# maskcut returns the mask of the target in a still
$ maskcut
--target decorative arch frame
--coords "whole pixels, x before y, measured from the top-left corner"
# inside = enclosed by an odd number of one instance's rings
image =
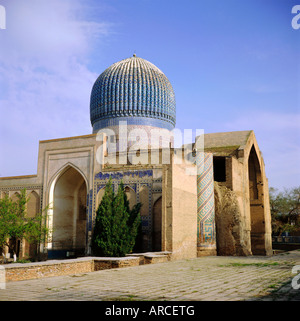
[[[52,207],[54,199],[54,191],[57,180],[70,168],[72,168],[78,172],[83,178],[85,182],[87,191],[87,194],[89,190],[89,186],[88,181],[84,173],[82,172],[80,168],[70,162],[67,162],[66,164],[62,166],[59,170],[57,170],[50,180],[47,187],[46,196],[46,203],[50,205],[47,211],[47,219],[46,226],[48,227],[49,231],[48,239],[46,242],[46,246],[47,250],[51,250],[52,248],[52,244],[53,224],[53,207]],[[87,222],[88,220],[88,207],[87,209]]]

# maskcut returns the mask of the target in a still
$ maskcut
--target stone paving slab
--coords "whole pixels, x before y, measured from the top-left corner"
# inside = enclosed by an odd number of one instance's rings
[[[293,289],[292,281],[300,272],[300,250],[286,252],[270,257],[260,257],[256,256],[250,257],[202,257],[194,259],[121,268],[64,276],[51,277],[40,279],[28,280],[6,283],[6,289],[0,289],[0,301],[141,301],[145,300],[160,301],[263,301],[300,301],[300,289]],[[292,269],[299,264],[299,269],[297,273],[292,273]]]

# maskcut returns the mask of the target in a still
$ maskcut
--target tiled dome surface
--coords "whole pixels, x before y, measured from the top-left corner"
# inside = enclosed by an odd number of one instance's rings
[[[94,84],[91,94],[90,107],[90,115],[92,126],[97,129],[117,125],[119,120],[126,120],[129,125],[145,125],[170,129],[174,128],[176,120],[176,107],[174,91],[169,81],[162,71],[151,63],[134,55],[134,56],[115,63],[105,70],[98,78]]]

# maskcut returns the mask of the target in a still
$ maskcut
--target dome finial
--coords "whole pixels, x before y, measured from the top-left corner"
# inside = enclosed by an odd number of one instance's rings
[[[134,50],[133,58],[134,57],[136,57],[136,54]]]

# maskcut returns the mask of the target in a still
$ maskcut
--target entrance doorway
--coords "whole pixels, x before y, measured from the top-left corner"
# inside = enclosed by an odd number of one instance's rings
[[[71,166],[68,166],[60,175],[57,179],[54,186],[52,198],[53,198],[52,247],[50,253],[52,257],[67,257],[84,255],[86,247],[86,220],[87,188],[85,180],[81,174],[81,173]]]
[[[248,162],[249,187],[250,209],[251,231],[251,250],[253,255],[266,255],[265,242],[265,227],[264,208],[263,191],[262,178],[260,166],[259,162],[254,146],[253,146],[250,152]]]

